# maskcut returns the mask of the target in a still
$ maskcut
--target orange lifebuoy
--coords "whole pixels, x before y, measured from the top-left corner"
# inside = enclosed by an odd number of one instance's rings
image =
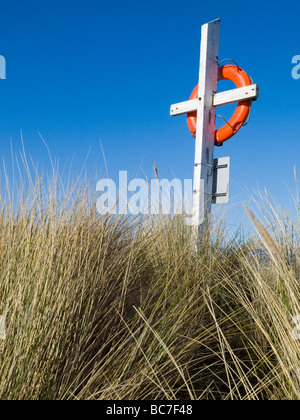
[[[215,132],[215,145],[219,145],[221,144],[236,134],[246,121],[249,115],[252,102],[252,100],[246,100],[238,103],[236,110],[229,122]],[[225,65],[219,68],[218,81],[225,80],[230,80],[235,83],[238,88],[251,85],[251,81],[246,72],[237,66],[233,65]],[[193,112],[188,114],[187,118],[188,126],[193,136],[196,137],[197,112]],[[198,98],[198,84],[194,89],[191,95],[190,100]]]

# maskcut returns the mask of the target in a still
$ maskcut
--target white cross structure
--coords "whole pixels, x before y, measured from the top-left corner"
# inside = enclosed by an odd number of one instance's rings
[[[202,26],[200,61],[198,99],[191,100],[179,103],[171,106],[171,116],[175,116],[197,111],[197,119],[195,149],[195,158],[193,192],[193,212],[191,226],[200,227],[207,218],[211,211],[211,204],[226,203],[229,198],[229,158],[224,158],[214,159],[215,123],[216,107],[223,105],[250,99],[256,99],[259,94],[259,89],[256,84],[223,92],[217,93],[218,71],[219,63],[218,59],[219,51],[220,18]]]

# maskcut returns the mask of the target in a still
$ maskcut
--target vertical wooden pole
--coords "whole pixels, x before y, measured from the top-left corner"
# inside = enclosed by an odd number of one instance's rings
[[[205,223],[211,211],[213,182],[213,160],[215,129],[215,108],[213,105],[213,95],[217,92],[218,72],[219,37],[220,27],[220,18],[202,26],[199,80],[196,133],[195,150],[194,182],[193,205],[193,225],[195,229],[196,241],[198,242],[200,232],[204,227]]]

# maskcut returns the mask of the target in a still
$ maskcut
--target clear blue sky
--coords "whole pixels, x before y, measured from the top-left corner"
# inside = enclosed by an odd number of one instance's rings
[[[106,173],[99,142],[101,138],[111,177],[115,178],[119,170],[128,170],[130,177],[139,171],[151,177],[153,162],[157,162],[160,177],[193,178],[194,141],[188,130],[185,117],[169,117],[170,104],[188,99],[197,81],[199,57],[201,25],[216,18],[221,18],[220,59],[231,57],[247,71],[260,86],[260,97],[253,107],[251,123],[215,152],[217,156],[231,156],[231,189],[232,203],[247,199],[242,188],[251,190],[266,186],[278,201],[287,204],[289,196],[285,182],[293,189],[293,166],[299,164],[300,98],[300,82],[291,77],[292,57],[300,53],[300,0],[274,1],[193,1],[124,1],[80,0],[2,1],[0,19],[0,52],[7,60],[7,80],[0,80],[0,156],[10,165],[10,138],[16,153],[20,148],[20,129],[23,133],[26,150],[40,167],[49,170],[49,161],[45,148],[37,132],[41,133],[48,145],[54,159],[59,159],[62,167],[74,158],[74,170],[80,169],[91,146],[91,152],[88,163],[89,174]]]

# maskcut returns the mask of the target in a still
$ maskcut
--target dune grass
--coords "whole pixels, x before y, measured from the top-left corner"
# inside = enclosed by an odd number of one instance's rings
[[[221,223],[212,222],[209,228],[213,241],[206,235],[199,250],[195,252],[190,231],[181,218],[146,220],[99,216],[95,209],[95,197],[84,189],[75,196],[64,191],[62,199],[58,187],[46,187],[40,179],[17,202],[1,199],[0,216],[0,313],[6,320],[6,340],[0,340],[0,399],[196,399],[223,400],[300,399],[300,341],[297,337],[297,325],[292,322],[300,313],[299,275],[300,263],[298,250],[299,236],[299,217],[292,221],[267,201],[263,204],[265,217],[263,221],[246,209],[257,231],[255,236],[242,240],[234,238],[228,241]]]

